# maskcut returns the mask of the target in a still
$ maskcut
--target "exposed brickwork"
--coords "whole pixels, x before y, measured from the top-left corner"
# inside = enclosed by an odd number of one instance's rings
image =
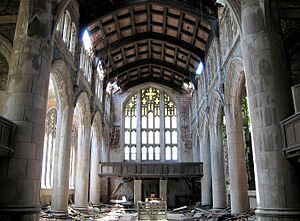
[[[192,102],[192,95],[189,93],[184,93],[186,94],[179,95],[177,96],[178,102],[178,114],[180,121],[181,141],[182,139],[183,148],[186,149],[191,150],[192,148],[192,136],[190,128],[189,114],[190,110],[190,105]]]

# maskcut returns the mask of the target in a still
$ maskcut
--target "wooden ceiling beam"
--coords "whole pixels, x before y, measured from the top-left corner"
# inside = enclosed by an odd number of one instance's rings
[[[108,80],[114,79],[116,77],[120,76],[122,73],[127,72],[131,70],[136,69],[139,67],[148,66],[153,65],[151,66],[156,66],[161,67],[168,70],[172,72],[175,72],[186,80],[192,80],[192,78],[196,74],[185,70],[184,68],[165,62],[161,62],[160,60],[154,59],[144,59],[134,62],[130,63],[117,69],[116,70],[109,73],[106,75],[110,78]]]
[[[128,11],[130,11],[130,18],[132,29],[132,35],[135,35],[136,34],[136,30],[135,21],[133,8],[132,8]]]
[[[182,82],[179,86],[179,84],[175,84],[171,82],[164,79],[159,78],[155,77],[144,77],[134,81],[129,81],[120,85],[119,86],[123,89],[121,90],[125,91],[137,85],[142,84],[147,82],[151,82],[164,85],[177,91],[181,92],[181,90]]]
[[[196,17],[200,16],[210,24],[213,21],[217,19],[217,15],[215,14],[211,14],[207,13],[204,9],[204,7],[202,7],[202,11],[201,12],[200,7],[194,6],[191,4],[186,4],[181,1],[177,0],[171,0],[173,1],[167,0],[124,0],[117,3],[108,5],[106,8],[104,7],[98,9],[98,13],[99,17],[101,17],[111,13],[114,11],[118,11],[138,5],[144,4],[149,5],[149,9],[151,4],[154,4],[159,5],[164,7],[173,8]],[[86,15],[88,21],[83,21],[84,25],[90,26],[98,22],[99,18],[94,18],[94,16],[90,16]],[[213,12],[215,7],[216,7],[214,3],[210,3],[210,1],[206,1],[203,5],[204,6],[208,6]],[[88,11],[88,8],[85,9]],[[89,13],[85,12],[85,14]]]
[[[112,52],[121,48],[129,44],[145,40],[153,40],[157,42],[158,41],[167,43],[185,50],[191,52],[197,59],[197,57],[203,59],[204,57],[204,51],[184,41],[178,39],[174,37],[168,36],[167,38],[161,34],[157,33],[141,33],[130,37],[124,38],[120,41],[115,42],[110,45],[110,51]],[[100,58],[106,57],[108,52],[108,48],[103,48],[97,52],[97,56],[102,57]]]

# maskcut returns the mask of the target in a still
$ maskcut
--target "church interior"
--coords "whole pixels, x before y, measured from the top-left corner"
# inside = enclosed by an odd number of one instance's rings
[[[257,221],[300,221],[300,0],[22,0],[0,0],[0,221],[32,221],[41,220],[41,214],[47,207],[47,214],[68,218],[69,209],[85,215],[91,208],[102,208],[110,203],[127,205],[138,213],[138,220],[173,220],[166,215],[150,217],[141,211],[151,207],[169,211],[179,211],[187,206],[195,205],[202,211],[222,211],[226,208],[233,216],[252,210]],[[197,218],[188,220],[209,220]]]

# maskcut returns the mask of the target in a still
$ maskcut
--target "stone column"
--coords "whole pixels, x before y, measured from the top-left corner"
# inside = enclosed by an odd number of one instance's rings
[[[212,204],[212,186],[211,161],[210,148],[209,139],[208,128],[207,128],[203,130],[203,135],[200,140],[201,161],[203,164],[203,176],[201,180],[201,205],[204,206],[211,206]]]
[[[161,178],[159,185],[159,192],[160,190],[159,197],[161,198],[167,202],[167,195],[168,197],[167,192],[167,187],[168,181],[166,180],[162,180]]]
[[[200,162],[200,145],[198,136],[196,136],[196,140],[193,146],[193,162]]]
[[[75,188],[75,201],[74,208],[78,210],[85,210],[87,209],[88,197],[89,188],[88,184],[89,180],[89,168],[90,160],[89,155],[90,157],[90,125],[85,125],[79,124],[79,132],[78,141],[79,139],[78,145],[77,160]]]
[[[212,183],[213,208],[216,209],[222,209],[226,207],[226,191],[225,180],[224,159],[224,152],[222,142],[221,123],[217,121],[217,125],[213,125],[212,127],[215,127],[210,129],[211,157],[211,163]]]
[[[142,180],[134,180],[134,205],[137,206],[137,202],[142,200]]]
[[[100,197],[101,181],[98,172],[99,165],[100,159],[100,150],[102,149],[101,145],[102,141],[102,136],[101,136],[94,131],[91,147],[91,158],[90,177],[90,199],[89,201],[94,205],[99,205],[100,203]]]
[[[241,106],[235,110],[233,114],[229,109],[229,107],[226,107],[226,124],[228,148],[229,167],[230,187],[231,211],[231,213],[236,214],[241,213],[245,211],[249,208],[248,193],[248,181],[247,177],[245,157],[244,140],[242,116],[241,113],[242,113]]]
[[[160,152],[161,157],[160,161],[162,162],[165,162],[166,160],[165,141],[165,119],[164,117],[160,117],[160,149],[161,147]],[[165,106],[164,93],[165,92],[161,91],[160,96],[160,116],[165,116]]]
[[[241,0],[242,26],[242,45],[245,69],[247,88],[247,95],[249,100],[250,114],[253,133],[253,144],[255,156],[255,164],[257,201],[258,207],[256,211],[259,221],[296,220],[300,220],[300,176],[299,172],[285,157],[281,151],[282,138],[280,133],[279,122],[293,114],[293,109],[288,77],[289,76],[281,38],[281,32],[279,22],[276,1],[246,0]]]
[[[69,184],[70,162],[71,136],[72,129],[73,113],[74,110],[72,106],[62,106],[58,111],[58,121],[57,119],[58,124],[56,140],[57,144],[55,149],[54,170],[53,182],[51,204],[51,212],[57,214],[68,214],[68,196]]]
[[[7,93],[3,107],[3,115],[18,125],[14,142],[14,146],[15,152],[12,158],[0,161],[0,166],[1,170],[0,177],[0,220],[38,220],[40,211],[39,194],[41,186],[41,175],[45,122],[48,88],[53,49],[51,36],[52,28],[51,1],[47,0],[41,2],[37,0],[21,0],[18,15],[8,78],[8,82]]]

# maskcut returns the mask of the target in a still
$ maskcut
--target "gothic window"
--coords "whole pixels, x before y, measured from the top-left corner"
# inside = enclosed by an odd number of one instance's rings
[[[75,23],[72,23],[71,33],[70,40],[69,50],[74,56],[76,47],[77,31],[76,28]]]
[[[103,84],[104,74],[104,70],[100,61],[97,67],[97,75],[95,85],[96,85],[95,89],[95,93],[98,97],[100,101],[101,102],[102,102],[103,92]]]
[[[73,124],[72,128],[71,141],[71,145],[70,162],[69,180],[69,189],[74,189],[75,187],[75,174],[76,162],[77,150],[78,138],[78,134],[77,127]]]
[[[170,161],[174,161],[178,160],[177,129],[177,120],[176,105],[174,101],[164,92],[152,87],[142,90],[133,96],[131,98],[126,105],[125,109],[124,138],[124,158],[125,160],[158,161],[165,160]],[[137,122],[141,122],[138,127]]]
[[[59,34],[61,37],[64,22],[64,16],[63,14],[60,18],[56,28],[56,30]]]
[[[92,65],[92,59],[89,55],[87,49],[86,51],[84,47],[83,46],[81,50],[80,61],[80,69],[82,70],[83,74],[88,82],[91,83],[92,77],[92,70],[93,72]]]
[[[178,155],[177,134],[177,123],[176,106],[175,104],[169,96],[165,94],[164,97],[165,120],[165,146],[166,160],[176,160],[178,159]]]
[[[160,91],[153,88],[143,89],[141,95],[141,111],[142,133],[142,160],[147,160],[151,161],[156,160],[160,160],[160,103]]]
[[[48,111],[46,118],[45,132],[44,145],[42,172],[41,184],[42,188],[46,188],[48,189],[52,187],[53,173],[54,162],[54,158],[56,134],[57,111],[54,107],[53,108]]]
[[[71,26],[71,18],[70,14],[68,10],[66,10],[64,20],[63,36],[63,41],[67,43],[68,46],[69,43],[70,34]]]
[[[136,154],[137,154],[136,142],[137,122],[137,112],[136,103],[137,95],[134,95],[127,104],[125,110],[125,145],[124,150],[125,156],[125,160],[136,160],[137,158]]]

